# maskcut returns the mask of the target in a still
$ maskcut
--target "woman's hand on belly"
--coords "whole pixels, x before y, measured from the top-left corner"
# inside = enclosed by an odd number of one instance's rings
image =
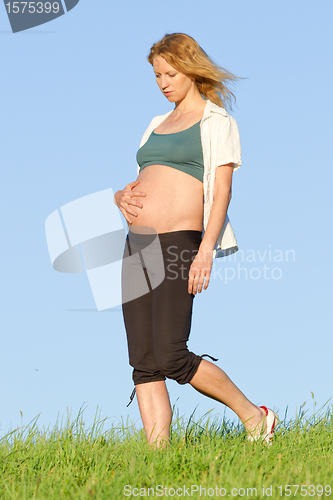
[[[146,196],[145,192],[135,191],[134,192],[134,188],[136,188],[140,181],[137,180],[126,185],[124,189],[116,192],[114,197],[116,204],[122,213],[129,224],[132,224],[132,220],[130,219],[129,215],[136,217],[138,214],[130,207],[133,206],[140,208],[141,210],[143,206],[141,202],[136,200],[135,197],[139,197]]]

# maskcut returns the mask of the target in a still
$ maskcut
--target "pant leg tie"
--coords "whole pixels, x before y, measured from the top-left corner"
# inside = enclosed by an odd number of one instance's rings
[[[211,359],[216,362],[217,361],[219,360],[207,354],[203,354],[205,355],[201,355],[201,358],[205,357],[205,356],[210,358]]]
[[[136,388],[135,387],[130,396],[130,400],[128,404],[127,403],[127,407],[131,404],[135,396],[136,392]]]

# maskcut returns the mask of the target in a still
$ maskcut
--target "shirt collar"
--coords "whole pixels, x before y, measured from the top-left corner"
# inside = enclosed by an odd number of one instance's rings
[[[225,116],[229,115],[228,114],[227,111],[223,108],[213,103],[209,100],[207,100],[203,116],[202,121],[210,116],[212,112],[215,113],[221,114]]]

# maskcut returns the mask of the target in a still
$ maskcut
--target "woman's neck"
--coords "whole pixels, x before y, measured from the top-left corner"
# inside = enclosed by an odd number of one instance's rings
[[[175,103],[175,107],[172,114],[176,117],[195,112],[198,112],[199,109],[203,111],[206,105],[206,101],[202,97],[197,89],[195,93],[190,92],[180,101]]]

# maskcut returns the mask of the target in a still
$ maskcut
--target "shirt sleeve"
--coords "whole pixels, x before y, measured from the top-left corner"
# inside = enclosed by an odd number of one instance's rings
[[[236,121],[230,114],[221,125],[219,132],[217,144],[218,144],[217,159],[216,167],[230,163],[234,163],[233,170],[235,171],[239,169],[242,163],[241,156],[241,148],[239,132],[238,126]]]

